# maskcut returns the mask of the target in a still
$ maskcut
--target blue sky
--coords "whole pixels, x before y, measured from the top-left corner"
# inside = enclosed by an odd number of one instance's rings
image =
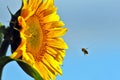
[[[57,80],[120,80],[120,36],[119,38],[120,32],[120,0],[69,0],[55,0],[55,3],[58,8],[58,12],[61,17],[61,18],[65,23],[68,30],[67,34],[64,37],[65,41],[69,44],[69,48],[67,51],[67,53],[63,63],[64,64],[62,67],[63,71],[63,75],[57,77]],[[3,76],[3,80],[33,80],[33,79],[23,72],[21,68],[14,62],[10,62],[12,63],[7,64],[4,70]],[[10,9],[14,14],[20,6],[22,1],[18,0],[0,0],[0,21],[7,26],[10,19],[10,15],[7,9],[6,8],[8,5]],[[88,50],[89,54],[85,56],[84,55],[81,50],[82,47],[88,48]],[[10,51],[7,52],[10,53]]]

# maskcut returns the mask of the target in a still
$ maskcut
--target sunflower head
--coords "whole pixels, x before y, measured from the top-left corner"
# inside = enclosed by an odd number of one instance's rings
[[[19,14],[17,17],[17,26],[20,27],[19,32],[21,41],[19,45],[11,57],[16,58],[22,57],[22,61],[23,60],[28,63],[36,69],[40,74],[43,78],[45,80],[51,80],[49,79],[55,80],[57,75],[59,74],[62,75],[62,71],[61,67],[65,54],[65,50],[68,48],[62,37],[66,32],[67,30],[68,29],[64,27],[63,28],[64,24],[60,19],[59,15],[57,13],[57,9],[54,5],[54,0],[23,0],[23,4]]]

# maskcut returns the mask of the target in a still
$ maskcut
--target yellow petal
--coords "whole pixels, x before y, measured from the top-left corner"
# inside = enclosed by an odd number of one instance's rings
[[[51,22],[43,24],[43,28],[46,30],[56,28],[62,28],[63,25],[64,27],[64,23],[61,21],[53,21],[55,22]]]
[[[54,47],[61,49],[68,49],[68,46],[67,45],[62,38],[55,38],[53,39],[47,39],[47,43],[48,41],[47,45],[51,45],[49,46]]]
[[[47,34],[47,37],[49,37],[53,38],[62,36],[66,33],[67,29],[68,28],[54,28],[47,31],[51,31]]]
[[[50,22],[59,21],[60,19],[60,18],[56,13],[52,13],[54,14],[51,14],[41,19],[42,22],[40,23],[46,23]]]
[[[54,69],[55,72],[57,71],[60,74],[62,75],[62,71],[60,67],[59,62],[57,62],[56,60],[54,60],[54,58],[48,54],[45,54],[45,60],[44,61],[46,61],[46,65],[49,65],[49,67],[52,67]],[[50,64],[50,65],[49,64]]]

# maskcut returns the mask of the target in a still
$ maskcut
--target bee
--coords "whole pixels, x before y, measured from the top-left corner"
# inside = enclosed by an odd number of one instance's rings
[[[83,48],[81,49],[85,56],[86,55],[88,54],[87,48]]]

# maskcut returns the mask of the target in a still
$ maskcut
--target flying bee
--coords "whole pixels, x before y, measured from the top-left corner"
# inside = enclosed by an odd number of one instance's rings
[[[84,54],[84,55],[88,54],[87,48],[83,48],[81,49]]]

